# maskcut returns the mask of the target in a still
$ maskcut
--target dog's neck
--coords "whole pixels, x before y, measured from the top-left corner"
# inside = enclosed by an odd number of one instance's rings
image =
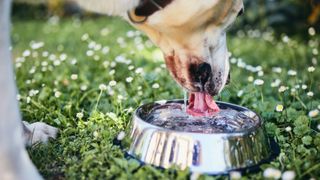
[[[135,10],[135,14],[138,16],[150,16],[154,13],[164,8],[174,0],[141,0],[140,4],[139,5]]]

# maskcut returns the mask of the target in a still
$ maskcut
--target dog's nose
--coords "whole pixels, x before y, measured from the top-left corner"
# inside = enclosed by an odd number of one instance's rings
[[[194,74],[196,81],[202,83],[200,84],[204,86],[205,84],[209,79],[212,73],[211,71],[211,67],[210,64],[206,63],[202,63],[198,65]]]

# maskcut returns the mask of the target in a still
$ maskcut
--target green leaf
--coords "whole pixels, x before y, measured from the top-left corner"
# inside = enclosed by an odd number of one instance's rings
[[[305,136],[302,138],[302,142],[306,145],[311,145],[312,141],[312,137],[310,136]]]

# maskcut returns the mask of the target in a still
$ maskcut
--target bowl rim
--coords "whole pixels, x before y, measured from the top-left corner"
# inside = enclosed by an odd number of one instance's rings
[[[248,135],[253,134],[253,133],[258,131],[265,126],[262,125],[264,124],[263,120],[259,114],[252,110],[242,106],[226,102],[218,101],[216,101],[217,105],[222,104],[232,108],[233,109],[235,108],[244,110],[252,112],[256,115],[259,121],[255,126],[240,131],[229,133],[223,132],[211,133],[191,132],[184,131],[180,130],[174,130],[168,129],[158,126],[152,124],[147,122],[141,118],[140,113],[142,108],[156,103],[160,104],[167,103],[177,102],[180,103],[185,101],[182,99],[173,99],[171,100],[158,100],[156,101],[143,104],[140,106],[135,110],[133,116],[135,122],[136,120],[138,124],[143,124],[149,127],[151,127],[160,131],[160,130],[164,132],[174,132],[180,134],[191,135],[195,135],[216,136],[221,136],[236,137]]]

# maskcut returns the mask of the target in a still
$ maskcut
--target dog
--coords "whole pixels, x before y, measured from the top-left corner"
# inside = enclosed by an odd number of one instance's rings
[[[221,91],[228,81],[229,71],[228,52],[226,42],[226,32],[228,28],[243,11],[243,0],[133,0],[75,0],[82,8],[99,13],[122,17],[136,28],[144,32],[163,52],[166,65],[171,75],[179,85],[190,92],[202,92],[212,96],[217,94]],[[11,0],[0,0],[0,52],[1,56],[0,65],[0,169],[0,179],[41,179],[40,175],[30,160],[25,149],[25,143],[30,145],[41,142],[45,142],[50,138],[55,138],[58,130],[55,128],[43,123],[28,124],[27,122],[22,123],[16,98],[17,91],[14,80],[14,76],[11,57],[9,49],[10,45],[9,35],[10,29],[10,6]]]

